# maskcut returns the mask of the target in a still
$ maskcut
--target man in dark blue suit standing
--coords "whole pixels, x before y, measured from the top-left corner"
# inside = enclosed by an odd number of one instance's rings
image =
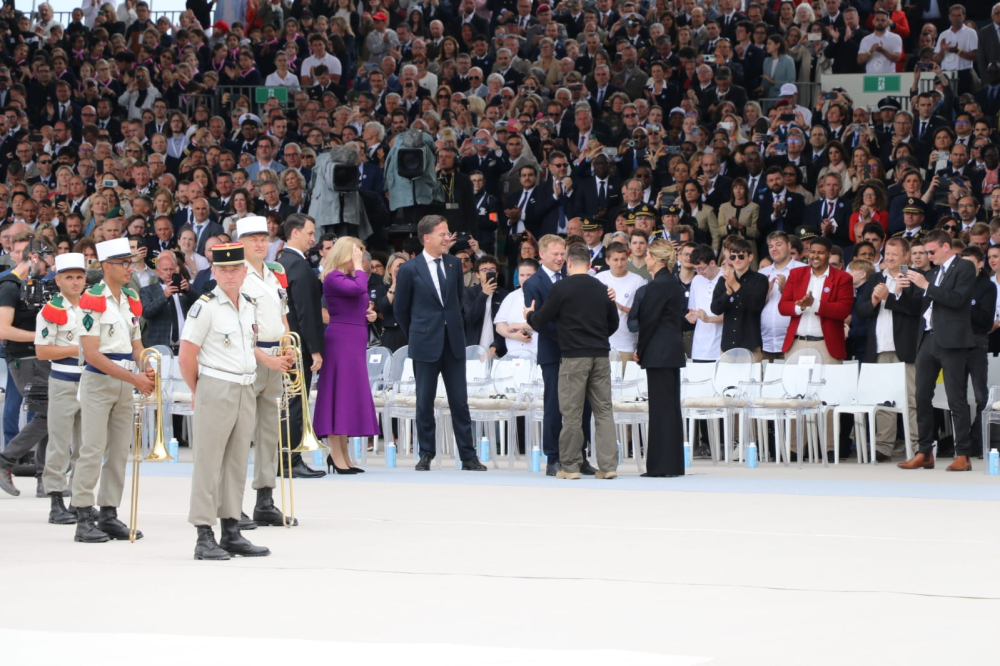
[[[537,358],[542,371],[544,386],[543,431],[543,451],[547,459],[546,476],[556,476],[560,468],[559,439],[562,428],[562,420],[559,402],[558,390],[561,355],[558,339],[558,329],[553,321],[538,330],[538,347]],[[523,286],[525,307],[530,307],[534,302],[536,310],[541,308],[553,284],[565,277],[564,266],[566,249],[564,239],[555,235],[547,235],[539,238],[539,253],[542,266]],[[596,471],[588,461],[585,450],[579,470],[581,474],[594,475]],[[589,439],[590,405],[585,405],[583,416],[585,441]]]
[[[472,441],[472,426],[468,406],[466,378],[464,325],[462,311],[464,286],[461,263],[458,258],[447,254],[455,239],[444,216],[428,215],[419,220],[417,232],[423,244],[423,252],[400,268],[396,281],[394,308],[396,319],[409,340],[409,357],[412,361],[416,388],[416,416],[420,453],[416,471],[429,471],[431,460],[436,456],[436,434],[434,406],[438,376],[442,376],[446,391],[457,445],[464,470],[485,471],[486,467],[478,459]]]

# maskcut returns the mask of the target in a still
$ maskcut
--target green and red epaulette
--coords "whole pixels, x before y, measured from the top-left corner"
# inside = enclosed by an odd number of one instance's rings
[[[281,287],[287,290],[288,284],[287,276],[283,265],[279,263],[275,263],[265,262],[265,266],[274,273]]]
[[[142,306],[141,301],[137,293],[128,287],[122,287],[122,291],[126,296],[129,303],[130,309],[134,316],[138,317],[142,317]]]
[[[101,313],[105,312],[107,307],[106,297],[104,294],[105,284],[99,283],[83,293],[79,302],[79,307],[84,310]]]
[[[43,319],[51,323],[59,325],[65,325],[68,321],[68,313],[62,294],[56,294],[43,308],[41,312]]]

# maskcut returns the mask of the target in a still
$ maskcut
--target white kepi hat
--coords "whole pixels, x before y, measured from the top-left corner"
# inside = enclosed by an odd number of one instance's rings
[[[245,235],[256,234],[268,234],[267,223],[267,219],[262,216],[248,216],[238,220],[236,228],[237,232],[237,238],[241,238]]]
[[[55,269],[57,273],[69,270],[86,270],[85,257],[82,253],[65,253],[55,257]]]
[[[103,262],[107,260],[130,257],[132,254],[128,239],[124,238],[117,238],[98,243],[96,247],[99,261]]]

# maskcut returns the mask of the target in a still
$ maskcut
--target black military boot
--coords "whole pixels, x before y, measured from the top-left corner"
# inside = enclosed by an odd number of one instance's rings
[[[211,526],[196,526],[198,534],[194,556],[194,560],[227,560],[231,559],[230,555],[217,544],[213,530]]]
[[[67,510],[64,504],[61,492],[55,492],[48,494],[51,498],[51,507],[48,522],[51,524],[64,525],[75,524],[77,519],[73,512]]]
[[[257,490],[257,499],[253,514],[253,519],[256,524],[266,526],[284,526],[281,512],[275,505],[273,498],[273,489],[269,488],[262,488]],[[298,526],[298,520],[293,518],[289,522],[290,526]]]
[[[74,540],[75,542],[92,543],[101,543],[109,541],[110,537],[95,526],[94,518],[90,507],[76,507],[77,519],[77,525]]]
[[[257,528],[258,524],[243,512],[242,511],[239,523],[239,527],[241,531],[252,530]]]
[[[234,556],[257,557],[267,556],[271,553],[268,548],[255,546],[240,534],[238,519],[226,518],[221,519],[222,529],[222,535],[220,541],[220,545],[225,551]]]
[[[101,507],[97,521],[97,527],[108,535],[112,540],[129,540],[129,528],[117,518],[117,509],[114,507]],[[137,531],[136,536],[137,541],[143,537],[141,531]]]

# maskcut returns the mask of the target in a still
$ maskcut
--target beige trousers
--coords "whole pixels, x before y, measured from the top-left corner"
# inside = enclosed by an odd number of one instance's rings
[[[253,388],[256,398],[256,423],[253,434],[254,450],[254,478],[252,484],[254,490],[265,488],[275,488],[278,463],[278,447],[279,433],[277,400],[282,396],[283,390],[281,373],[268,369],[264,364],[257,362],[257,378]]]
[[[568,472],[578,472],[582,459],[583,436],[582,419],[585,399],[589,399],[596,427],[592,439],[597,455],[598,469],[607,472],[617,470],[618,455],[612,408],[609,356],[603,357],[563,358],[560,363],[558,393],[562,425],[559,441],[559,452],[562,469]]]
[[[203,376],[198,379],[193,422],[194,451],[189,516],[188,521],[195,526],[214,526],[217,517],[240,519],[247,471],[247,462],[256,408],[256,396],[252,385],[245,386],[215,378]]]
[[[891,457],[894,447],[894,443],[897,438],[897,414],[882,411],[876,414],[876,450]],[[915,363],[906,363],[905,370],[908,408],[909,408],[910,439],[913,452],[917,451],[919,444],[917,426],[917,418],[915,394]],[[878,352],[877,363],[896,363],[900,362],[895,352]]]
[[[79,383],[57,379],[50,377],[48,384],[49,403],[48,414],[48,445],[42,481],[46,493],[63,492],[70,488],[67,478],[71,465],[75,465],[79,456],[81,443],[81,410],[77,395]]]
[[[84,370],[80,383],[81,437],[80,453],[74,473],[72,486],[73,506],[79,508],[93,506],[95,502],[95,491],[100,481],[100,488],[96,498],[97,505],[103,507],[120,507],[123,492],[126,466],[133,438],[133,385],[110,376]]]

